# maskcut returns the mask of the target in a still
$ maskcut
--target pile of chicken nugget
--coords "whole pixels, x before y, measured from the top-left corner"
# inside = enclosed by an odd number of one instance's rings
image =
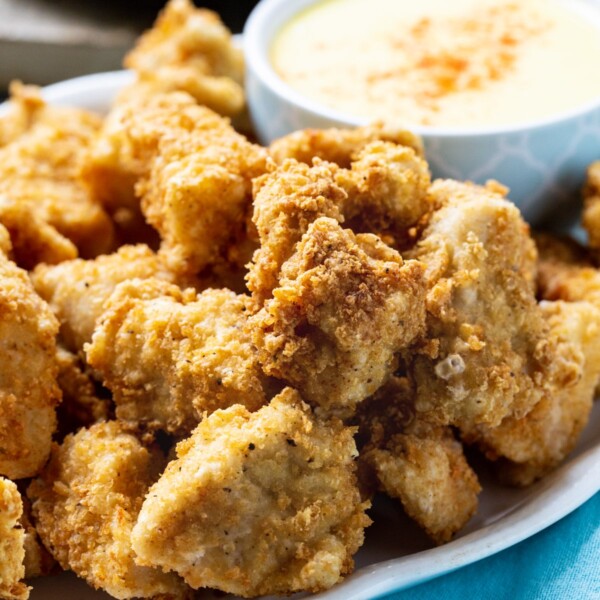
[[[217,16],[184,0],[173,0],[124,61],[136,79],[119,94],[105,118],[80,109],[46,106],[36,88],[13,84],[9,111],[0,118],[0,497],[0,598],[27,599],[30,588],[22,581],[63,568],[117,598],[190,598],[202,587],[249,597],[328,589],[353,570],[353,556],[363,543],[373,495],[384,492],[438,543],[448,542],[476,512],[480,484],[463,451],[483,456],[503,483],[526,487],[557,466],[570,453],[587,421],[600,375],[600,274],[593,260],[600,248],[600,162],[589,169],[584,218],[592,249],[546,235],[535,238],[499,183],[475,184],[432,179],[418,137],[380,124],[353,130],[301,130],[264,147],[252,143],[245,107],[242,56]]]

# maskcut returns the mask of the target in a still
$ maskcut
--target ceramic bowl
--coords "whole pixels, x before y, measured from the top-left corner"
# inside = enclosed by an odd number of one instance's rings
[[[551,118],[517,126],[492,127],[485,129],[439,128],[420,126],[408,127],[422,136],[433,176],[484,183],[487,179],[496,179],[511,188],[509,196],[520,208],[527,220],[535,225],[548,220],[556,221],[559,214],[567,212],[578,201],[586,167],[600,156],[600,97],[587,105]],[[249,108],[260,142],[267,143],[294,130],[306,128],[349,127],[367,124],[366,120],[339,112],[304,96],[290,87],[279,77],[270,63],[269,52],[273,40],[279,29],[300,11],[321,0],[261,0],[250,16],[244,30],[243,41],[247,67],[246,82]],[[600,4],[594,0],[571,0],[564,5],[584,13],[588,21],[597,22],[600,36]]]

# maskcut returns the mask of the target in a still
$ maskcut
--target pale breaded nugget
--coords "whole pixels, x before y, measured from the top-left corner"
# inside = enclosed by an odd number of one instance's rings
[[[477,509],[480,486],[476,475],[466,461],[461,444],[456,438],[449,427],[431,425],[422,420],[415,412],[414,401],[414,391],[405,379],[392,377],[376,394],[362,405],[358,412],[359,436],[362,440],[359,461],[361,465],[359,471],[366,479],[367,488],[370,484],[370,480],[374,480],[375,486],[391,497],[400,500],[407,514],[419,524],[437,544],[446,542],[465,525]]]
[[[582,223],[588,234],[589,245],[592,249],[596,250],[600,249],[600,160],[595,162],[588,168],[586,184],[583,191],[584,205]]]
[[[541,309],[543,315],[550,325],[551,331],[565,348],[560,359],[572,373],[570,381],[555,389],[550,389],[526,415],[520,418],[507,417],[495,428],[479,427],[468,435],[469,441],[476,441],[491,459],[501,459],[501,474],[508,482],[518,485],[528,485],[558,465],[574,447],[581,432],[587,423],[600,373],[600,308],[586,302],[542,302]]]
[[[159,452],[145,449],[136,438],[124,432],[117,422],[103,422],[65,438],[61,446],[54,445],[50,461],[40,476],[31,483],[27,493],[30,498],[38,532],[44,544],[64,569],[71,569],[96,589],[103,589],[116,598],[149,598],[163,594],[175,598],[186,597],[186,588],[176,575],[163,573],[158,569],[135,565],[135,554],[131,545],[131,532],[148,487],[156,480],[165,462]]]
[[[0,599],[5,600],[26,600],[29,596],[29,588],[21,581],[25,576],[24,558],[25,554],[24,546],[25,540],[25,534],[20,522],[23,508],[21,497],[15,484],[11,481],[0,477]]]
[[[120,284],[105,305],[105,311],[99,319],[92,343],[86,346],[87,361],[113,393],[117,418],[132,427],[160,429],[179,435],[189,434],[206,413],[240,403],[250,410],[256,410],[266,402],[261,369],[248,333],[244,331],[247,298],[225,289],[209,289],[199,294],[190,289],[184,291],[163,281],[149,279],[145,281],[133,280]]]
[[[184,91],[192,95],[199,104],[204,105],[224,116],[235,117],[245,108],[245,97],[243,88],[244,64],[242,50],[234,45],[231,33],[223,24],[217,14],[205,9],[196,9],[190,0],[170,0],[160,14],[153,27],[140,37],[135,47],[125,58],[124,66],[137,72],[137,81],[123,94],[157,93],[163,91]]]
[[[251,213],[251,180],[266,170],[267,156],[266,150],[255,145],[233,130],[228,121],[207,108],[199,106],[189,94],[173,92],[118,106],[106,120],[105,127],[87,169],[87,178],[96,196],[114,213],[119,210],[134,213],[139,209],[139,197],[144,216],[161,236],[161,251],[170,269],[179,272],[197,274],[211,264],[227,261],[244,265],[251,257],[251,250],[239,253],[246,239],[247,220]]]
[[[27,274],[0,253],[0,474],[16,479],[33,476],[39,471],[47,459],[50,449],[51,437],[56,427],[55,407],[59,403],[61,394],[56,381],[57,374],[55,337],[58,331],[58,323],[48,306],[35,292]]]
[[[269,147],[269,153],[278,164],[282,164],[289,158],[311,165],[315,157],[326,161],[335,163],[343,168],[350,168],[351,163],[362,150],[369,144],[376,141],[391,142],[398,145],[412,148],[418,156],[423,156],[423,147],[421,139],[411,132],[395,128],[383,123],[376,123],[371,125],[349,129],[334,128],[326,129],[307,129],[296,131],[274,141]]]
[[[560,361],[556,361],[556,348],[545,319],[534,296],[534,279],[536,267],[536,252],[527,227],[516,207],[492,189],[441,179],[433,184],[430,193],[437,208],[415,250],[407,254],[427,264],[427,343],[420,354],[406,358],[416,383],[416,408],[432,422],[468,427],[481,423],[496,426],[508,415],[523,416],[542,398],[547,388],[556,384],[562,377]]]
[[[82,350],[85,343],[91,341],[96,321],[102,312],[106,301],[118,283],[133,278],[159,277],[172,281],[173,277],[165,268],[161,260],[145,244],[135,246],[123,246],[114,254],[104,255],[92,260],[75,259],[55,266],[39,265],[32,274],[32,280],[37,292],[47,301],[61,323],[61,336],[68,349],[76,353]]]
[[[343,230],[335,219],[321,217],[311,224],[291,257],[282,267],[279,285],[261,310],[250,319],[253,340],[258,349],[259,359],[266,373],[282,379],[299,390],[305,400],[325,411],[344,417],[351,416],[357,404],[375,392],[394,370],[396,353],[410,346],[424,330],[425,308],[424,266],[416,261],[404,262],[399,254],[371,234],[354,235],[350,230]]]
[[[68,238],[79,250],[83,256],[90,257],[111,249],[113,244],[113,229],[111,221],[100,205],[91,199],[81,179],[81,170],[89,145],[100,127],[100,119],[96,115],[80,109],[45,106],[41,100],[34,104],[27,96],[32,91],[22,92],[22,88],[14,85],[11,89],[13,96],[12,101],[23,104],[23,110],[31,110],[36,113],[30,117],[31,125],[17,137],[0,148],[0,194],[18,203],[24,203],[34,216],[34,220],[27,227],[32,227],[38,220],[55,229],[58,235]],[[53,240],[44,229],[41,234],[49,244]],[[56,260],[54,253],[62,251],[61,244],[51,255],[49,261]],[[13,218],[11,226],[17,225]],[[21,93],[26,97],[21,100]]]
[[[299,590],[317,591],[331,587],[353,568],[352,556],[363,543],[364,529],[370,522],[364,511],[370,504],[362,502],[356,484],[354,459],[357,453],[351,430],[336,420],[325,422],[317,421],[295,391],[288,388],[255,414],[239,406],[215,412],[198,426],[191,437],[177,445],[178,458],[171,462],[160,479],[149,491],[134,528],[132,539],[140,563],[156,565],[179,573],[193,588],[210,587],[245,596],[268,594],[288,594]]]

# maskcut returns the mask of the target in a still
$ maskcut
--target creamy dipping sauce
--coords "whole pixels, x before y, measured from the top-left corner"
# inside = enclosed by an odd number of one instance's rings
[[[310,98],[349,115],[365,118],[391,120],[409,125],[481,127],[525,123],[550,117],[600,99],[600,9],[587,8],[597,21],[567,7],[571,5],[586,10],[584,5],[573,0],[328,0],[316,4],[294,17],[277,35],[271,48],[271,61],[278,75],[293,88]]]

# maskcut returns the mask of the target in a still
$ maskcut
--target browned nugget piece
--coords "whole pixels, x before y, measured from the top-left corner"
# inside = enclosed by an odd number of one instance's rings
[[[415,261],[404,262],[399,254],[371,234],[354,234],[349,230],[345,230],[333,219],[321,217],[309,226],[294,254],[282,267],[279,285],[273,292],[273,297],[250,321],[260,361],[266,373],[282,379],[297,388],[307,401],[325,411],[345,417],[350,416],[358,404],[380,387],[394,369],[396,353],[408,347],[423,331],[425,315],[423,265]]]
[[[29,596],[29,588],[21,581],[25,576],[24,558],[25,554],[24,546],[25,540],[25,534],[20,522],[23,508],[21,497],[15,484],[11,481],[0,477],[0,597],[4,600],[26,600]]]
[[[263,377],[249,334],[244,331],[247,298],[225,289],[209,289],[199,294],[190,289],[184,291],[163,281],[149,279],[145,281],[133,280],[120,284],[105,305],[105,311],[99,319],[92,343],[86,346],[87,360],[113,393],[117,417],[131,427],[161,429],[180,435],[187,435],[205,415],[237,403],[255,411],[267,401],[262,383]]]
[[[4,255],[12,260],[12,245],[9,231],[7,230],[5,226],[0,223],[0,253],[3,253]]]
[[[410,147],[382,141],[377,141],[365,145],[354,157],[349,170],[341,169],[336,174],[336,183],[347,192],[348,196],[344,202],[342,211],[345,218],[345,226],[358,233],[374,233],[395,247],[402,248],[413,244],[415,233],[412,231],[433,208],[431,200],[427,192],[430,184],[430,175],[427,163]]]
[[[67,433],[75,432],[82,427],[88,427],[99,421],[110,419],[112,408],[110,399],[105,397],[99,397],[97,386],[92,378],[89,367],[85,365],[79,356],[59,346],[57,350],[57,359],[59,370],[57,378],[58,384],[62,391],[62,401],[57,410],[59,426],[58,434],[61,440]]]
[[[257,412],[250,413],[240,405],[215,412],[200,424],[189,438],[177,446],[178,458],[170,463],[161,478],[149,491],[133,532],[133,543],[141,564],[151,564],[178,572],[193,588],[212,587],[247,597],[265,594],[286,594],[303,590],[316,592],[331,587],[354,568],[352,556],[363,543],[364,529],[370,522],[365,512],[370,503],[362,502],[356,483],[354,459],[357,455],[351,429],[336,420],[317,421],[295,391],[288,388]]]
[[[589,245],[592,249],[596,250],[600,249],[600,160],[590,164],[587,173],[587,180],[583,192],[584,202],[584,206],[582,218],[582,224],[588,234]]]
[[[418,156],[423,156],[423,147],[421,139],[416,135],[408,131],[392,127],[388,124],[376,123],[372,125],[350,129],[335,128],[325,129],[306,129],[297,131],[276,140],[269,147],[269,153],[279,165],[287,159],[292,158],[298,161],[311,165],[315,157],[326,161],[335,163],[344,168],[350,168],[351,163],[362,150],[369,144],[376,141],[391,142],[398,145],[412,148]]]
[[[54,266],[40,265],[32,274],[32,279],[37,292],[48,302],[61,323],[61,336],[68,349],[76,353],[82,350],[84,343],[91,341],[96,321],[102,312],[106,301],[118,283],[133,278],[143,278],[156,277],[172,280],[173,276],[165,268],[161,260],[145,244],[135,246],[123,246],[114,254],[104,255],[92,260],[77,259]]]
[[[23,202],[34,217],[29,229],[39,220],[73,243],[86,258],[111,249],[113,244],[113,229],[111,221],[100,205],[91,199],[81,179],[81,170],[88,148],[100,125],[99,117],[87,111],[71,108],[45,106],[40,99],[36,105],[28,99],[20,100],[21,88],[13,86],[14,101],[36,112],[31,118],[32,123],[22,134],[0,148],[0,194],[18,203]],[[43,229],[41,235],[48,242],[52,238]],[[56,260],[52,255],[50,260]]]
[[[376,486],[390,496],[399,500],[409,516],[417,522],[437,544],[446,542],[465,525],[477,509],[478,495],[481,489],[475,474],[465,459],[461,443],[457,440],[449,427],[431,425],[423,421],[415,411],[414,402],[414,391],[405,378],[392,377],[374,396],[363,403],[358,411],[359,437],[363,440],[360,452],[361,472],[367,476],[367,487],[372,479]]]
[[[71,569],[96,589],[103,589],[116,598],[150,598],[162,594],[175,598],[185,597],[186,593],[184,584],[174,574],[164,574],[160,570],[136,565],[134,552],[131,545],[131,532],[148,488],[157,478],[165,462],[160,453],[144,448],[135,437],[123,431],[117,422],[103,422],[65,438],[61,446],[54,445],[50,461],[40,476],[32,482],[28,490],[39,535],[45,545],[64,569]]]
[[[533,291],[536,260],[535,248],[528,229],[517,208],[492,189],[441,179],[433,184],[430,192],[434,203],[438,207],[415,250],[407,254],[426,263],[429,291],[427,297],[427,342],[422,353],[406,359],[411,363],[410,371],[416,382],[416,408],[432,422],[467,427],[480,423],[496,426],[508,415],[523,416],[544,396],[545,389],[561,379],[561,362],[556,360],[556,344],[550,335],[547,323],[537,304]]]
[[[563,300],[568,302],[587,301],[600,308],[600,270],[594,267],[591,258],[584,248],[571,241],[545,234],[535,237],[539,250],[538,277],[537,276],[538,292],[541,298],[548,300]]]
[[[20,522],[24,532],[24,548],[25,554],[24,558],[25,576],[26,579],[31,579],[49,574],[55,565],[55,561],[43,545],[32,522],[31,509],[31,504],[29,500],[26,496],[22,496],[23,510]]]
[[[225,116],[234,117],[246,107],[243,87],[244,63],[242,51],[233,42],[231,32],[225,27],[216,13],[205,9],[196,9],[190,0],[170,0],[160,14],[153,27],[140,37],[135,47],[125,58],[124,66],[137,72],[137,82],[130,87],[132,93],[156,93],[160,91],[185,91],[194,97],[197,102]]]
[[[254,254],[247,280],[256,305],[260,307],[278,285],[281,266],[294,253],[296,245],[307,231],[310,224],[320,217],[328,217],[343,222],[341,207],[347,196],[343,189],[334,182],[334,175],[338,168],[331,163],[319,162],[312,167],[289,160],[275,171],[258,178],[253,182],[254,206],[253,221],[256,227],[261,246]]]
[[[57,370],[55,337],[58,331],[58,322],[47,305],[35,292],[26,273],[0,253],[0,474],[15,479],[30,477],[36,474],[46,461],[50,450],[51,437],[56,427],[55,408],[61,397],[56,381]]]
[[[478,443],[492,460],[501,459],[501,475],[513,485],[528,485],[558,465],[574,447],[588,420],[594,397],[594,391],[600,377],[600,308],[586,302],[542,302],[541,310],[553,333],[565,349],[560,360],[565,362],[565,368],[571,368],[572,378],[562,386],[549,390],[527,414],[521,418],[507,417],[495,428],[480,427],[468,434],[467,438]]]
[[[87,178],[96,195],[112,214],[118,211],[139,212],[139,197],[146,220],[157,230],[161,238],[161,252],[171,270],[195,275],[213,263],[233,262],[241,266],[250,259],[251,251],[239,252],[246,239],[247,221],[251,213],[251,180],[266,170],[267,152],[233,130],[228,121],[207,108],[199,106],[189,94],[174,92],[120,105],[107,118],[103,132],[87,168]]]
[[[27,270],[32,270],[38,263],[55,264],[76,258],[78,254],[77,247],[67,238],[62,235],[42,217],[37,214],[32,201],[22,199],[16,200],[8,196],[0,196],[0,222],[8,232],[10,238],[13,259],[19,266]]]

